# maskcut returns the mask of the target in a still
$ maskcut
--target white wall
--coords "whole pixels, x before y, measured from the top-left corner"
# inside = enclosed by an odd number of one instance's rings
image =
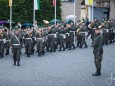
[[[110,19],[115,19],[115,0],[110,0]]]
[[[66,17],[66,16],[70,15],[74,15],[74,3],[70,2],[62,2],[62,17],[63,21]],[[81,0],[77,0],[76,5],[76,10],[75,15],[77,16],[77,20],[80,19],[81,19]]]

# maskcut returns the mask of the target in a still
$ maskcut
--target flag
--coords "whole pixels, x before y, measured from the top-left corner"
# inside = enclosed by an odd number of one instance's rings
[[[53,6],[56,6],[56,0],[53,0]]]
[[[11,8],[12,4],[12,0],[9,0],[9,5]]]
[[[34,0],[34,10],[40,10],[40,5],[39,0]]]
[[[88,0],[88,4],[91,5],[93,4],[93,0]]]
[[[92,5],[93,4],[93,0],[85,0],[85,5]]]

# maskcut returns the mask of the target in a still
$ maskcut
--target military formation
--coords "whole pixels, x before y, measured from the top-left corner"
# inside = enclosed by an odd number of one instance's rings
[[[37,53],[39,57],[43,56],[45,53],[46,52],[54,52],[58,51],[73,50],[77,48],[75,47],[82,48],[87,48],[88,46],[86,42],[86,40],[91,34],[92,43],[92,47],[95,36],[95,29],[98,28],[101,30],[101,34],[103,35],[104,39],[104,45],[107,45],[114,42],[115,40],[115,21],[113,20],[109,20],[103,21],[101,24],[97,19],[93,19],[95,20],[93,21],[88,24],[84,21],[80,22],[79,20],[78,22],[74,24],[73,20],[67,23],[58,23],[55,25],[51,25],[49,26],[47,25],[43,27],[37,27],[37,23],[31,27],[26,27],[22,29],[21,24],[17,24],[16,26],[17,26],[15,30],[12,30],[11,34],[9,30],[10,29],[2,28],[0,30],[0,58],[4,57],[4,55],[9,55],[10,48],[12,50],[13,56],[14,65],[20,66],[20,57],[22,53],[20,49],[25,48],[25,55],[26,53],[27,57],[31,57],[35,53]]]

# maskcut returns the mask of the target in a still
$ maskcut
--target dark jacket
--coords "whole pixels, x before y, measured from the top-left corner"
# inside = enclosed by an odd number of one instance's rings
[[[97,35],[96,34],[93,42],[93,53],[96,54],[103,54],[103,36],[100,34]]]

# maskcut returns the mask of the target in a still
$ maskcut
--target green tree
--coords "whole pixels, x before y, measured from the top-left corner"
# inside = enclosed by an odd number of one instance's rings
[[[16,22],[20,21],[23,22],[33,22],[33,6],[34,0],[13,0],[13,7],[12,5],[13,11],[13,21]],[[53,2],[53,0],[40,0],[40,10],[36,10],[36,20],[39,20],[37,21],[42,22],[44,19],[49,21],[53,19],[54,19],[54,8],[52,4]],[[10,9],[8,5],[8,0],[0,0],[0,20],[9,20],[10,16]],[[61,0],[57,0],[57,19],[61,19]]]

